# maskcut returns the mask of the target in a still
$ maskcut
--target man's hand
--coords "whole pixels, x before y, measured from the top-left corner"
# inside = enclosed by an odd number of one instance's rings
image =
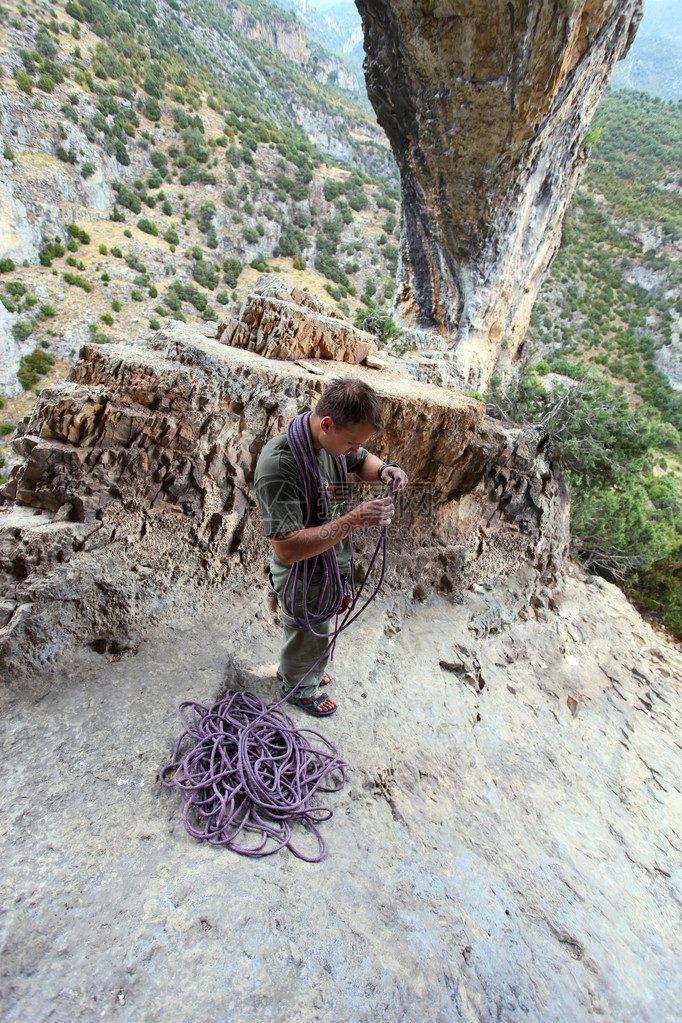
[[[391,497],[384,497],[364,502],[342,516],[328,523],[291,532],[272,534],[270,538],[275,555],[284,565],[310,558],[327,550],[357,529],[376,527],[383,528],[391,523],[394,513],[394,506]]]
[[[407,486],[408,480],[407,474],[400,468],[396,466],[388,466],[381,472],[381,481],[386,485],[390,484],[392,492],[396,493],[403,489]]]
[[[376,498],[362,503],[347,513],[347,517],[350,521],[352,530],[377,526],[382,527],[389,524],[392,520],[394,512],[394,504],[390,497]]]

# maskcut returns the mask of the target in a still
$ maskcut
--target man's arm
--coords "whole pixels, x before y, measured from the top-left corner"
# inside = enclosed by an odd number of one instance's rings
[[[385,464],[382,460],[372,453],[368,453],[356,474],[365,482],[378,482],[378,470]],[[408,478],[404,471],[396,466],[387,466],[381,477],[381,481],[386,485],[392,482],[392,490],[397,491],[402,490],[407,484]]]
[[[329,549],[357,529],[388,525],[392,519],[394,508],[392,498],[386,497],[364,502],[342,516],[328,523],[287,533],[271,534],[270,539],[275,555],[282,564],[287,565],[313,557]]]

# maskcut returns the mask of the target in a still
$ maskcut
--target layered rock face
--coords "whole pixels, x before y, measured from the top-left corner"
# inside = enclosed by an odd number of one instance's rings
[[[222,343],[253,351],[268,358],[294,361],[303,357],[319,358],[355,364],[361,363],[377,349],[373,336],[354,327],[337,312],[315,296],[297,287],[290,289],[279,279],[269,274],[263,274],[258,278],[252,292],[248,295],[237,317],[230,317],[219,325],[218,336]]]
[[[237,33],[250,40],[277,50],[296,63],[305,64],[309,58],[305,27],[294,19],[257,18],[250,12],[240,7],[219,3],[219,7],[230,20]]]
[[[560,224],[586,161],[585,132],[616,61],[626,54],[641,17],[642,0],[574,0],[515,2],[472,0],[433,0],[422,6],[403,0],[357,0],[364,24],[368,94],[390,141],[402,177],[401,258],[398,273],[397,309],[404,324],[453,337],[460,378],[473,385],[486,385],[499,359],[503,365],[517,354],[541,280],[560,242]]]
[[[203,594],[246,575],[261,584],[270,546],[262,531],[251,482],[261,446],[294,415],[312,405],[328,381],[343,374],[364,377],[379,394],[387,430],[369,445],[378,455],[403,464],[412,482],[398,510],[388,577],[420,595],[430,585],[455,594],[478,580],[492,579],[526,565],[522,602],[527,603],[556,578],[568,541],[568,499],[555,462],[530,437],[485,418],[483,404],[458,394],[419,384],[391,371],[318,360],[312,365],[275,361],[203,336],[185,325],[171,324],[146,348],[85,346],[70,382],[43,390],[29,419],[20,425],[18,445],[26,460],[14,470],[2,493],[10,508],[1,518],[0,675],[48,670],[63,648],[75,643],[116,657],[133,648],[152,623],[182,607],[194,607]],[[360,572],[378,537],[357,533]]]

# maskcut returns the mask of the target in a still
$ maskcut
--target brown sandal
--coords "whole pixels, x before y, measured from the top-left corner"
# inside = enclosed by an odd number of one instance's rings
[[[288,695],[283,689],[280,696],[285,699],[290,703],[299,707],[314,717],[329,716],[337,710],[337,704],[330,709],[320,711],[319,707],[326,702],[329,698],[322,693],[319,693],[314,697],[309,700],[303,700],[294,695]]]

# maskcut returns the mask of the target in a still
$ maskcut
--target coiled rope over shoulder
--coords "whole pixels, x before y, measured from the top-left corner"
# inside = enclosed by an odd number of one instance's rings
[[[269,705],[251,692],[229,690],[224,698],[210,707],[186,700],[177,708],[184,728],[176,744],[173,760],[160,770],[161,784],[179,789],[185,801],[183,820],[189,835],[246,855],[265,856],[286,848],[306,862],[318,862],[326,855],[326,844],[317,826],[334,815],[329,807],[309,805],[315,792],[338,792],[345,783],[345,766],[335,747],[324,736],[310,729],[298,729],[281,707],[334,645],[338,636],[359,616],[376,596],[384,580],[387,551],[387,527],[383,528],[363,583],[356,592],[351,568],[350,603],[340,623],[329,634],[329,643],[322,654],[287,697]],[[293,610],[298,590],[303,594],[301,618],[288,609],[297,625],[316,631],[337,614],[345,593],[334,547],[313,558],[292,564],[284,591]],[[287,437],[303,482],[307,524],[311,522],[317,509],[318,518],[329,522],[329,509],[310,434],[308,413],[301,414],[287,425]],[[293,845],[291,825],[300,822],[315,834],[318,846],[316,855],[308,855]],[[383,557],[378,584],[359,609],[357,605],[380,551]],[[306,597],[313,574],[322,570],[322,592],[314,610],[309,610]],[[343,456],[338,461],[348,503],[346,463]],[[313,747],[310,736],[323,745]]]

